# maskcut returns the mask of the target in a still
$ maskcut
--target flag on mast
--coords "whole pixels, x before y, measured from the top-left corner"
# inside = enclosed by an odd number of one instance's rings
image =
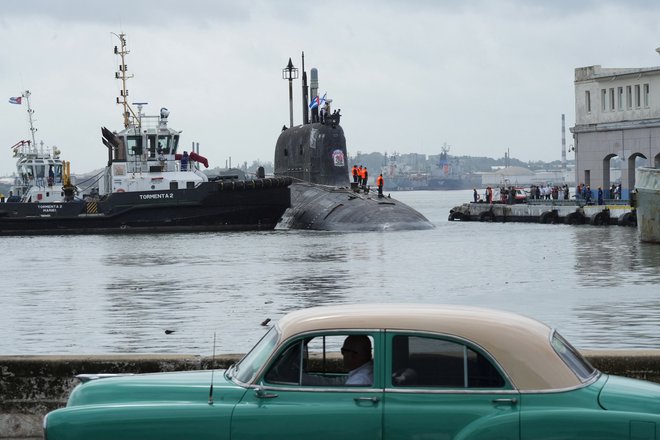
[[[20,96],[18,97],[10,97],[9,99],[9,103],[14,104],[22,105],[22,97]]]

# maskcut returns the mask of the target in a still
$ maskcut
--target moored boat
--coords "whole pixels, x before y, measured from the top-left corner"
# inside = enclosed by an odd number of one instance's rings
[[[120,34],[121,47],[115,47],[115,53],[121,57],[120,70],[115,77],[122,80],[122,92],[116,103],[123,105],[124,129],[118,132],[102,128],[103,142],[108,149],[108,162],[98,179],[98,186],[81,189],[70,182],[67,163],[59,160],[59,150],[47,156],[33,153],[34,142],[21,141],[15,147],[19,157],[17,167],[20,184],[14,186],[19,194],[11,196],[6,203],[0,204],[0,235],[157,232],[197,231],[272,230],[290,204],[290,178],[210,179],[200,170],[200,164],[208,165],[207,160],[199,154],[199,146],[181,153],[180,132],[168,127],[169,110],[162,108],[157,116],[147,116],[141,111],[146,103],[136,103],[137,113],[128,102],[127,80],[125,58],[127,54],[125,35]]]

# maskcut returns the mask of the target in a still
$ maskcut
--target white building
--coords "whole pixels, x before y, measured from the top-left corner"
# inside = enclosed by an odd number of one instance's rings
[[[574,176],[573,169],[548,171],[533,171],[526,168],[512,166],[504,168],[491,172],[480,173],[482,181],[482,186],[499,186],[503,185],[507,186],[512,185],[516,186],[545,185],[554,185],[559,186],[565,184],[573,185],[575,181]]]
[[[591,186],[593,192],[599,187],[608,188],[615,182],[615,177],[611,171],[610,162],[612,158],[619,157],[622,161],[620,180],[623,192],[622,198],[628,198],[630,190],[634,188],[635,168],[640,166],[655,167],[660,166],[660,67],[642,68],[606,68],[597,65],[575,69],[575,106],[576,124],[571,130],[574,140],[577,182]]]

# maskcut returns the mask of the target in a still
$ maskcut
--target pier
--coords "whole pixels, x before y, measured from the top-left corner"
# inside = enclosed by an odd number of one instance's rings
[[[507,204],[500,202],[476,202],[465,203],[450,210],[448,221],[517,222],[552,224],[575,224],[637,226],[636,209],[625,200],[606,200],[603,205],[586,204],[581,201],[559,200],[542,200],[529,200],[525,203],[513,204]]]

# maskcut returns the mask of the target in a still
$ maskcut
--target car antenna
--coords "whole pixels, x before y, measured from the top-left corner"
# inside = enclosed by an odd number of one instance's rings
[[[214,332],[213,353],[211,367],[212,370],[209,397],[208,403],[209,405],[213,405],[213,387],[215,359],[216,341],[216,332]]]

